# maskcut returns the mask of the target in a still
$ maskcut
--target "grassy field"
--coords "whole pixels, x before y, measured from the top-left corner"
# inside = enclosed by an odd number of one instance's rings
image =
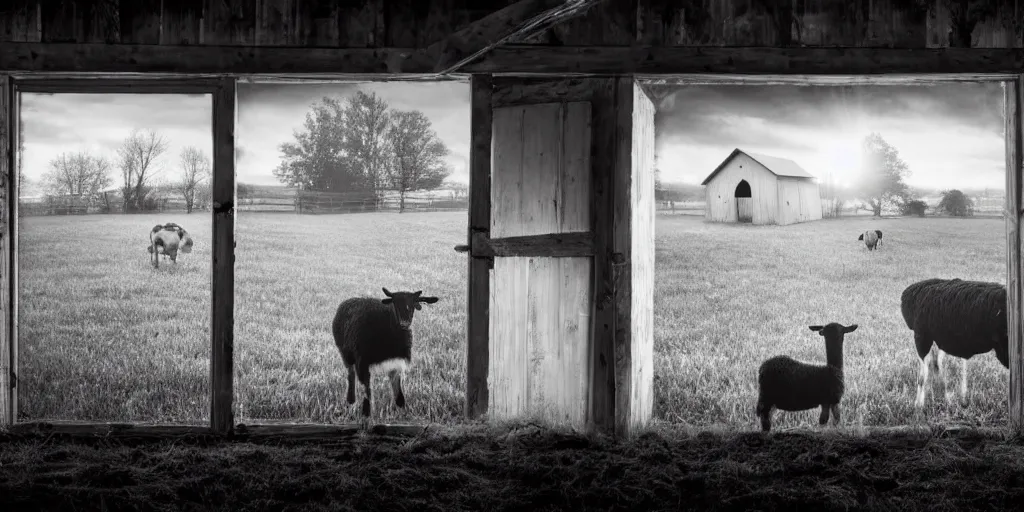
[[[843,408],[845,424],[875,426],[909,424],[918,365],[910,333],[899,314],[899,292],[914,280],[937,276],[1005,282],[1004,222],[1000,219],[837,219],[780,228],[705,224],[699,216],[666,215],[658,217],[657,244],[655,414],[660,420],[693,426],[747,429],[754,427],[755,373],[760,360],[778,353],[823,361],[823,343],[807,326],[835,321],[861,326],[846,338],[847,390]],[[173,214],[145,216],[30,217],[21,220],[20,405],[23,419],[201,423],[208,417],[209,261],[210,216]],[[337,303],[350,295],[380,295],[380,288],[421,290],[442,300],[416,314],[417,347],[406,383],[407,410],[395,409],[384,377],[374,381],[374,416],[378,421],[457,421],[463,412],[466,260],[452,248],[465,240],[465,212],[307,216],[241,212],[237,221],[235,361],[237,421],[274,420],[348,422],[357,412],[344,402],[344,370],[328,328]],[[1007,373],[989,353],[971,362],[971,402],[965,406],[929,402],[929,417],[939,421],[991,425],[1005,422]],[[197,243],[193,254],[154,272],[144,251],[150,226],[175,220],[194,233]],[[855,238],[860,231],[877,228],[886,232],[882,249],[870,254]],[[814,413],[778,414],[776,424],[783,428],[816,421]]]

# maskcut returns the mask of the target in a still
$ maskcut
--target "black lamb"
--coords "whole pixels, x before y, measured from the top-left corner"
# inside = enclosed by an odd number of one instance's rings
[[[935,344],[937,348],[930,366],[943,382],[947,400],[951,400],[952,396],[941,374],[943,354],[947,354],[961,359],[961,394],[965,399],[967,392],[967,360],[974,356],[992,351],[1003,366],[1009,369],[1008,342],[1008,329],[1006,316],[1007,298],[1005,286],[998,283],[949,279],[932,278],[913,283],[904,290],[901,297],[901,312],[908,328],[913,331],[917,353],[921,361],[915,405],[923,408],[929,377],[929,364],[924,360]]]
[[[405,408],[405,399],[402,387],[402,378],[411,361],[413,335],[411,324],[415,311],[421,309],[421,303],[434,304],[439,298],[421,296],[422,291],[410,292],[389,292],[386,288],[382,288],[386,298],[359,297],[347,299],[340,304],[332,323],[332,333],[347,370],[347,403],[355,404],[355,380],[357,376],[364,389],[362,411],[363,417],[369,417],[371,408],[370,368],[386,371],[390,379],[396,406]]]
[[[822,408],[818,424],[826,425],[831,410],[834,426],[840,422],[839,404],[845,389],[843,363],[843,345],[845,334],[855,331],[858,324],[847,326],[833,322],[824,326],[818,325],[809,326],[810,330],[818,332],[825,340],[827,364],[823,365],[806,363],[784,355],[772,357],[761,364],[758,374],[759,394],[756,409],[764,433],[770,431],[772,413],[775,408],[791,412],[808,410],[817,407]]]

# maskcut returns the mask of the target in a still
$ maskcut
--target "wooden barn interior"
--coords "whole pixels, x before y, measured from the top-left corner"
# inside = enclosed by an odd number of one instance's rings
[[[655,110],[666,85],[728,83],[916,83],[975,80],[1004,81],[1006,104],[1008,282],[1011,368],[1009,403],[1012,430],[1024,430],[1024,345],[1021,314],[1022,106],[1024,99],[1024,2],[1017,0],[822,0],[811,2],[748,0],[512,0],[481,2],[454,0],[181,0],[7,0],[0,5],[0,137],[4,181],[2,295],[3,328],[0,337],[0,426],[15,428],[18,406],[17,293],[17,184],[13,179],[19,92],[206,92],[214,95],[214,217],[211,352],[211,422],[206,431],[233,433],[233,329],[236,82],[242,81],[470,79],[472,84],[472,142],[469,224],[466,244],[454,248],[466,254],[469,268],[466,414],[473,418],[509,419],[540,414],[557,423],[624,436],[647,425],[652,407],[654,221],[653,174]],[[560,359],[540,368],[526,366],[525,347],[533,338],[560,345]],[[72,424],[47,427],[79,432],[107,432],[112,425]],[[563,297],[561,303],[545,302],[546,295]],[[191,427],[141,427],[169,431]]]
[[[465,415],[492,420],[542,416],[553,423],[625,439],[643,431],[652,415],[654,239],[654,116],[667,87],[685,84],[897,84],[987,80],[1006,84],[1006,218],[1009,349],[1009,434],[1024,434],[1024,319],[1021,314],[1024,162],[1024,0],[1008,0],[295,0],[2,0],[0,10],[0,170],[5,208],[0,209],[0,316],[0,465],[0,496],[11,503],[60,503],[142,510],[122,494],[88,494],[81,485],[65,497],[46,485],[67,480],[66,467],[33,473],[51,483],[18,493],[10,487],[37,477],[10,475],[25,464],[62,464],[70,455],[25,456],[15,434],[63,435],[94,438],[197,435],[238,439],[314,437],[317,449],[273,462],[261,450],[230,459],[257,483],[205,477],[222,494],[189,498],[190,484],[179,484],[178,499],[275,510],[292,498],[266,498],[266,486],[298,483],[275,475],[312,468],[338,489],[345,474],[362,471],[365,485],[379,487],[379,504],[397,504],[403,492],[427,501],[442,495],[468,509],[489,509],[500,500],[545,508],[531,497],[592,486],[567,502],[592,508],[662,509],[713,504],[734,489],[737,497],[722,508],[747,509],[791,505],[801,496],[825,508],[820,488],[801,484],[838,460],[836,444],[798,436],[790,441],[723,440],[708,434],[683,448],[662,448],[653,440],[604,460],[578,454],[544,458],[540,451],[577,446],[580,453],[604,446],[587,441],[526,441],[488,440],[459,474],[424,441],[401,489],[386,470],[368,470],[378,453],[405,453],[408,445],[381,439],[358,450],[329,444],[336,438],[355,439],[356,425],[237,425],[233,406],[236,86],[240,81],[471,80],[472,91],[469,227],[465,244],[452,248],[466,255],[469,272]],[[18,185],[14,177],[21,92],[92,92],[211,93],[214,104],[213,246],[210,425],[203,427],[84,423],[20,423],[18,419]],[[1024,497],[1024,484],[977,462],[977,445],[931,444],[901,438],[853,462],[845,473],[858,489],[832,497],[851,506],[867,503],[913,479],[928,480],[928,493],[905,492],[903,505],[988,503]],[[86,464],[77,478],[130,486],[117,464],[143,464],[157,478],[187,478],[137,453],[107,447],[118,461]],[[167,447],[161,457],[178,457],[193,475],[224,464],[215,453]],[[948,464],[923,472],[882,477],[872,461],[881,457],[898,464]],[[539,367],[527,366],[525,346],[538,341],[558,346],[560,358]],[[563,481],[551,472],[561,464],[621,470]],[[785,499],[750,490],[750,482],[790,487]],[[762,457],[775,458],[746,469],[710,461]],[[705,449],[717,455],[692,455],[690,470],[659,465]],[[780,460],[805,461],[809,473],[779,471]],[[374,431],[397,435],[423,427],[388,426]],[[470,474],[487,474],[502,486],[466,479]],[[962,486],[956,478],[972,478],[990,487]],[[983,498],[996,485],[1003,498]],[[473,495],[455,495],[464,485]]]

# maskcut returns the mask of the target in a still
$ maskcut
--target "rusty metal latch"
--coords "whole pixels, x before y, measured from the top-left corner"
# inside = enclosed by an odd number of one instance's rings
[[[453,248],[456,252],[465,253],[470,251],[470,246],[468,245],[463,244],[461,245],[457,245]]]

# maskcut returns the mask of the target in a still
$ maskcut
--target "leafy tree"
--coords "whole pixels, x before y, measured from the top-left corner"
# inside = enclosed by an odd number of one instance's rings
[[[151,189],[152,182],[158,170],[155,164],[158,158],[164,154],[168,148],[167,140],[150,129],[144,131],[136,129],[123,141],[122,146],[118,149],[119,165],[121,172],[121,190],[124,203],[124,212],[146,210],[145,200]]]
[[[403,210],[406,193],[412,190],[437,188],[451,172],[442,162],[448,150],[432,128],[429,119],[420,111],[394,112],[381,97],[359,91],[345,101],[325,97],[313,105],[301,129],[294,132],[295,141],[281,144],[282,161],[274,171],[275,178],[289,186],[299,186],[307,190],[368,191],[379,203],[385,190],[392,189],[399,191]]]
[[[406,194],[413,190],[438,188],[451,173],[444,160],[449,151],[432,128],[430,121],[421,111],[400,111],[391,113],[391,124],[388,137],[392,152],[393,164],[389,166],[391,187],[398,191],[400,199],[399,213],[404,212]]]
[[[915,215],[920,217],[924,217],[927,207],[927,203],[919,199],[909,199],[901,204],[901,214],[905,216]]]
[[[974,212],[972,199],[961,191],[956,189],[941,191],[942,198],[938,206],[938,210],[944,212],[949,215],[960,217],[972,216]]]
[[[191,213],[196,206],[198,194],[210,189],[201,185],[208,182],[212,177],[211,164],[209,158],[200,150],[191,145],[182,149],[180,156],[180,164],[182,168],[182,175],[178,182],[173,185],[174,190],[181,194],[184,199],[187,213]]]
[[[344,129],[343,146],[343,155],[353,175],[359,178],[365,189],[373,193],[378,203],[382,199],[383,191],[388,187],[391,176],[390,166],[393,162],[389,135],[391,131],[391,113],[386,102],[374,93],[368,94],[358,90],[346,103],[342,117]]]
[[[865,199],[869,209],[872,210],[874,216],[881,216],[882,207],[887,203],[902,203],[907,194],[907,186],[903,179],[909,175],[909,169],[906,163],[900,158],[897,150],[882,138],[880,134],[871,133],[862,141],[863,166],[861,178],[857,186],[858,195]]]
[[[279,146],[282,156],[281,162],[273,171],[274,176],[283,183],[289,186],[297,186],[306,190],[332,191],[337,190],[350,190],[356,185],[354,178],[349,174],[342,158],[344,132],[342,118],[342,105],[336,99],[324,97],[318,102],[313,104],[306,115],[302,130],[293,131],[295,142],[285,142]]]

